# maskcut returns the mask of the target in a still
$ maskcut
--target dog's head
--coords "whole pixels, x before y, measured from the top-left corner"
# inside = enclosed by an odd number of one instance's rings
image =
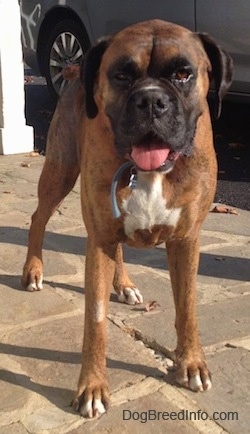
[[[157,20],[153,20],[128,27],[112,37],[101,40],[96,46],[92,48],[86,58],[82,74],[86,98],[86,113],[89,118],[95,118],[99,113],[108,118],[113,131],[115,145],[119,154],[134,161],[137,168],[145,171],[156,170],[169,171],[179,155],[191,155],[193,147],[197,121],[207,106],[206,101],[210,80],[213,75],[217,100],[217,115],[220,115],[221,101],[231,83],[232,75],[232,59],[208,35],[195,33],[174,24]]]

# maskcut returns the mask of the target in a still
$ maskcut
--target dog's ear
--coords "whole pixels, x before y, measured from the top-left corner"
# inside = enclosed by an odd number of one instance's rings
[[[215,111],[215,117],[218,119],[221,113],[222,100],[231,85],[233,72],[233,61],[230,55],[219,46],[208,34],[204,33],[197,33],[200,39],[211,63],[212,69],[212,78],[214,79],[215,87],[216,100]]]
[[[99,69],[101,63],[102,57],[105,51],[109,44],[110,37],[106,37],[99,40],[96,45],[91,48],[86,55],[81,65],[80,78],[85,90],[85,97],[86,113],[88,117],[92,119],[95,118],[98,112],[98,109],[94,99],[94,88],[95,82]]]

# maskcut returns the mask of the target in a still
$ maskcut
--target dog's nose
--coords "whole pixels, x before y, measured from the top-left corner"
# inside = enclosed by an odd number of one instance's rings
[[[151,118],[159,118],[168,110],[169,106],[169,96],[157,87],[152,89],[144,90],[144,89],[139,91],[134,95],[136,108],[141,112],[147,113]]]

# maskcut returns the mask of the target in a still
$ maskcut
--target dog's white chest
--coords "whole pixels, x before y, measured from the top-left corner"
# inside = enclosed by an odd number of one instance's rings
[[[158,173],[148,173],[138,172],[137,187],[133,190],[131,194],[122,204],[122,208],[125,213],[124,226],[125,234],[130,238],[134,239],[134,232],[137,230],[151,230],[152,227],[156,225],[171,226],[175,227],[177,225],[181,212],[181,208],[167,208],[166,200],[163,196],[162,183],[162,174]]]

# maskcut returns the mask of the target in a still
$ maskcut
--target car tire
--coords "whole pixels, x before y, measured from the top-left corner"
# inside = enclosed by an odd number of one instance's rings
[[[68,81],[63,75],[63,67],[74,65],[78,65],[84,56],[90,45],[85,29],[77,22],[71,19],[64,19],[63,21],[57,22],[50,33],[45,45],[43,53],[44,64],[44,74],[47,82],[48,88],[53,98],[57,100],[58,97],[66,86]]]

